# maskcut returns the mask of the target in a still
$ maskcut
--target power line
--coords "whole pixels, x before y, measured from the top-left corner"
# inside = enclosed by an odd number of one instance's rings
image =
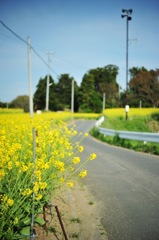
[[[12,30],[5,24],[4,23],[1,19],[0,22],[8,31],[9,31],[19,39],[24,42],[24,43],[28,45],[27,41],[22,38]]]
[[[1,20],[0,19],[0,23],[9,31],[16,37],[27,45],[28,45],[28,42],[21,37],[11,29]],[[57,77],[59,76],[48,64],[39,54],[31,44],[30,47],[32,50],[39,58],[53,73],[54,71],[54,75],[55,73]]]

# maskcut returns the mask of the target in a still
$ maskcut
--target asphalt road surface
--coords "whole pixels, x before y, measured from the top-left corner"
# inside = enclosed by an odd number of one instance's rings
[[[103,226],[107,233],[109,240],[159,240],[159,157],[153,155],[141,153],[126,149],[112,146],[100,142],[89,136],[83,142],[83,146],[85,146],[85,154],[92,153],[97,153],[97,159],[88,163],[86,167],[88,171],[88,175],[85,179],[84,182],[89,188],[95,198],[100,204],[100,208]],[[78,120],[76,123],[76,128],[78,132],[88,132],[94,125],[95,121],[89,120]]]

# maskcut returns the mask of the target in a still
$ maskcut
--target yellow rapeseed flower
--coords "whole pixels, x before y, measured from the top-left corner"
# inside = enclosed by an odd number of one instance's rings
[[[75,163],[75,165],[78,164],[80,161],[80,157],[74,157],[72,161],[74,165]]]
[[[8,206],[12,206],[14,204],[14,200],[12,199],[8,199],[7,202]]]
[[[8,170],[11,170],[12,168],[12,162],[10,160],[8,163]]]
[[[20,168],[22,172],[27,172],[28,168],[28,166],[23,163],[22,163]]]
[[[23,191],[22,195],[24,196],[28,196],[32,194],[32,190],[29,188],[27,188],[27,189]]]
[[[95,153],[92,153],[91,155],[90,153],[89,160],[94,160],[96,158],[96,154]]]
[[[63,172],[65,170],[64,166],[64,162],[58,161],[57,162],[56,160],[55,165],[60,172]]]
[[[36,194],[39,190],[39,186],[38,182],[35,182],[34,184],[34,188],[33,189]]]
[[[3,180],[1,179],[5,176],[5,172],[4,169],[1,169],[0,172],[0,180]]]
[[[77,135],[77,131],[75,129],[73,132],[73,136]]]
[[[38,200],[42,199],[42,194],[37,194],[36,197],[37,202]]]
[[[47,183],[45,182],[39,182],[39,185],[40,189],[45,189],[47,187]]]
[[[59,179],[60,183],[63,183],[65,180],[63,177]]]
[[[67,184],[71,189],[74,185],[74,183],[72,182],[67,182]]]
[[[78,175],[79,177],[83,178],[87,176],[87,170],[85,170],[81,171]]]
[[[79,152],[83,152],[84,148],[83,146],[79,146],[78,148]]]

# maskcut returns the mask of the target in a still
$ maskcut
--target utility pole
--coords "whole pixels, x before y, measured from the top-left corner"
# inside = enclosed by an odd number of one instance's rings
[[[133,18],[129,15],[131,15],[133,11],[132,9],[122,9],[122,12],[126,14],[120,16],[123,18],[126,17],[126,93],[128,93],[128,50],[129,36],[128,38],[129,34],[129,23],[128,25],[129,21]]]
[[[129,15],[131,15],[133,11],[132,9],[122,9],[122,12],[125,14],[120,16],[123,18],[126,17],[126,104],[125,108],[126,114],[126,120],[128,120],[129,105],[128,104],[128,52],[129,36],[129,23],[128,25],[129,21],[133,18]]]
[[[48,54],[48,73],[47,77],[46,92],[46,111],[50,110],[49,109],[49,87],[53,84],[50,84],[49,74],[50,70],[50,64],[51,60],[50,57],[51,53],[50,52],[46,53]]]
[[[71,98],[71,112],[74,113],[74,79],[72,79],[72,85]]]
[[[32,84],[31,69],[31,58],[30,54],[31,56],[30,51],[31,48],[30,43],[30,37],[27,38],[28,48],[28,71],[29,87],[29,104],[30,116],[33,117],[33,104],[32,89]]]
[[[105,109],[105,101],[106,95],[107,94],[103,93],[103,113]]]

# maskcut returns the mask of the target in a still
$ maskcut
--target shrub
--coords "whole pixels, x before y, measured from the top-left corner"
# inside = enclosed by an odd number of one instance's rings
[[[152,113],[151,116],[152,119],[159,122],[159,112],[154,112],[156,113]]]

